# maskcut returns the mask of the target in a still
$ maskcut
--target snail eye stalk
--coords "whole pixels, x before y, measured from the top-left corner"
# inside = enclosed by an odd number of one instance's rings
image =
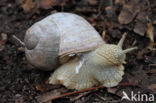
[[[117,45],[118,46],[122,48],[123,43],[127,35],[127,33],[125,32]]]
[[[128,49],[117,52],[117,58],[119,58],[123,55],[134,50],[138,49],[138,47],[131,47],[133,48],[128,48]]]
[[[131,47],[133,48],[128,48],[128,49],[117,52],[117,58],[119,58],[123,55],[127,53],[136,49],[139,49],[136,47]],[[127,35],[127,33],[125,32],[119,42],[117,46],[122,48],[123,43]]]

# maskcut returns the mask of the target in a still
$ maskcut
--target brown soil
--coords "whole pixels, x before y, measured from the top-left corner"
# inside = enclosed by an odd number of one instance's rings
[[[127,32],[128,36],[125,41],[124,48],[130,47],[134,45],[139,47],[140,49],[127,55],[127,63],[125,66],[125,72],[124,78],[122,82],[126,83],[130,82],[134,86],[118,86],[113,89],[109,90],[105,88],[89,92],[90,93],[82,94],[82,93],[58,99],[53,101],[54,103],[58,103],[62,102],[67,103],[72,102],[77,103],[82,102],[86,103],[86,102],[90,103],[95,102],[106,102],[111,103],[111,101],[118,102],[120,101],[122,93],[121,92],[122,90],[129,91],[141,91],[141,93],[155,93],[156,90],[151,87],[152,84],[156,84],[156,76],[155,72],[156,58],[156,52],[151,50],[147,49],[150,41],[146,36],[141,36],[133,32],[134,20],[129,24],[120,26],[118,21],[116,23],[120,10],[121,12],[121,7],[115,5],[114,9],[116,14],[110,17],[105,10],[106,6],[104,5],[100,6],[99,3],[95,4],[91,2],[91,4],[87,4],[81,0],[73,0],[74,2],[68,2],[62,6],[57,4],[47,9],[43,8],[32,8],[29,12],[25,12],[19,2],[17,2],[21,0],[0,0],[0,34],[3,33],[7,34],[8,38],[5,44],[4,50],[0,51],[0,103],[38,103],[35,97],[41,94],[43,94],[56,88],[65,88],[62,86],[54,87],[50,85],[46,85],[45,82],[50,73],[38,70],[32,69],[32,65],[31,67],[26,60],[24,52],[20,50],[21,45],[16,40],[12,38],[12,35],[15,35],[22,40],[24,39],[25,31],[34,23],[51,14],[54,10],[58,12],[63,11],[68,12],[72,12],[80,15],[87,19],[97,30],[101,35],[104,29],[106,32],[105,41],[108,43],[112,43],[116,44],[122,36],[123,32]],[[155,18],[154,11],[156,14],[156,9],[152,7],[152,10],[148,11],[152,17],[156,20]],[[76,100],[75,98],[80,95],[84,95]],[[102,96],[105,99],[101,99]],[[66,90],[69,92],[71,90]],[[109,25],[115,25],[113,26]]]

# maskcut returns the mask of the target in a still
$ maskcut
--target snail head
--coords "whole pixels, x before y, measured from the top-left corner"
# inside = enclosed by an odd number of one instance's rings
[[[119,65],[127,63],[125,61],[126,57],[126,53],[127,53],[136,49],[137,49],[137,47],[127,48],[129,49],[122,50],[122,46],[127,34],[128,33],[124,33],[122,37],[117,45],[111,44],[105,44],[102,46],[103,47],[98,50],[100,51],[97,51],[97,54],[103,57],[105,64],[110,65]]]

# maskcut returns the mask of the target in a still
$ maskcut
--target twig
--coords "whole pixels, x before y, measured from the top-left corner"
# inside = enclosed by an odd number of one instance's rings
[[[14,35],[13,34],[13,38],[17,40],[21,45],[25,47],[24,41],[23,43],[19,38]]]
[[[98,1],[100,2],[98,8],[98,13],[96,17],[99,17],[101,14],[101,9],[103,5],[104,1],[102,0]]]
[[[97,87],[93,87],[85,89],[83,89],[81,90],[68,93],[67,93],[60,95],[48,98],[48,99],[43,102],[46,102],[60,98],[67,96],[74,95],[72,94],[77,94],[83,92],[94,90],[96,90],[102,88],[106,88],[103,86],[99,86]],[[133,84],[129,83],[121,83],[118,85],[123,86],[133,86]]]
[[[106,31],[104,30],[102,33],[102,38],[104,41],[105,37]]]
[[[95,87],[84,89],[81,90],[68,93],[67,93],[53,97],[49,98],[43,102],[46,102],[60,98],[67,96],[74,95],[72,94],[77,94],[83,92],[94,90],[101,88],[104,88],[104,86],[98,86],[100,87]]]
[[[152,9],[152,8],[156,7],[156,3],[154,4],[149,5],[142,10],[146,10],[150,8]]]
[[[81,93],[80,95],[75,97],[76,98],[70,98],[70,102],[73,102],[77,100],[86,95],[90,93],[92,91],[88,91],[88,92]]]
[[[149,64],[149,66],[156,66],[156,64]]]
[[[102,12],[102,8],[107,7],[105,6],[109,6],[113,7],[113,0],[105,0],[107,1],[103,0],[100,0],[99,2],[98,11],[98,15],[97,13],[96,18],[100,16]]]
[[[123,86],[136,86],[134,84],[130,83],[121,83],[118,85]]]

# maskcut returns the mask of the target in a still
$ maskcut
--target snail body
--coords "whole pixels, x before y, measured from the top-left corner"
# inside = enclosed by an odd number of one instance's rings
[[[105,49],[106,46],[111,46],[107,44],[104,44],[103,47],[101,47],[87,54],[85,54],[81,57],[77,57],[74,59],[63,65],[57,69],[56,70],[51,76],[49,79],[49,83],[54,84],[62,84],[71,89],[82,89],[87,88],[98,85],[102,85],[106,87],[111,87],[116,86],[122,79],[123,74],[124,76],[124,71],[123,73],[124,68],[122,64],[118,65],[118,64],[116,65],[115,63],[113,64],[107,60],[108,59],[103,56],[108,56],[104,54],[105,50],[101,52],[101,50]],[[110,45],[113,47],[116,45]],[[106,49],[109,50],[110,48]]]
[[[126,35],[125,33],[117,45],[111,44],[106,44],[99,35],[98,33],[86,20],[79,16],[71,13],[55,13],[36,23],[31,27],[30,27],[26,33],[25,39],[26,51],[26,55],[27,59],[30,63],[38,68],[45,70],[55,70],[52,74],[49,79],[49,84],[61,84],[71,89],[77,89],[77,90],[91,87],[97,85],[102,85],[108,87],[112,87],[117,85],[121,81],[124,74],[124,70],[123,63],[125,63],[126,56],[125,54],[137,48],[130,48],[122,51],[122,45]],[[72,59],[68,58],[72,57]]]
[[[82,57],[78,57],[73,60],[69,61],[68,63],[64,64],[58,68],[56,70],[51,76],[49,79],[49,83],[54,84],[62,84],[71,89],[76,89],[78,90],[87,88],[98,85],[102,85],[106,87],[113,87],[117,85],[122,79],[123,74],[124,76],[124,68],[123,64],[125,63],[125,53],[126,53],[135,49],[137,48],[131,48],[124,50],[123,51],[119,45],[105,44],[103,44],[102,46],[93,51],[83,55]],[[125,38],[125,35],[122,37]],[[123,40],[122,38],[121,41]]]

